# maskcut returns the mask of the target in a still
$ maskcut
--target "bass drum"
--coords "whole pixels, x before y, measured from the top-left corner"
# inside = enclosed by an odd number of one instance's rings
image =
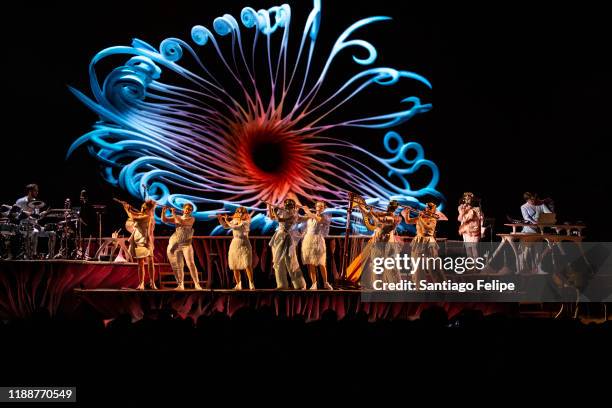
[[[6,222],[0,221],[0,235],[5,236],[14,236],[18,231],[18,226],[15,224],[8,222]]]
[[[19,223],[19,231],[23,233],[30,233],[34,231],[38,225],[35,219],[29,218],[28,218],[21,220]]]

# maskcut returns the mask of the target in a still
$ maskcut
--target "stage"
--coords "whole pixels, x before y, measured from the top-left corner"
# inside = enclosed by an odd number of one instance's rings
[[[301,318],[307,321],[318,321],[326,311],[333,311],[339,320],[365,313],[369,321],[413,319],[418,318],[423,310],[435,303],[398,303],[362,302],[362,290],[284,290],[268,289],[246,290],[188,290],[184,291],[166,290],[120,290],[98,289],[88,290],[74,289],[76,297],[92,306],[107,319],[122,315],[129,315],[135,320],[154,315],[162,310],[183,318],[190,317],[195,320],[202,316],[210,316],[220,312],[232,317],[235,312],[243,308],[259,310],[267,308],[277,317],[286,318]],[[510,314],[518,314],[519,309],[517,304],[474,303],[439,303],[451,317],[465,309],[480,310],[485,315],[498,312]]]
[[[187,275],[185,283],[187,291],[175,291],[176,280],[166,257],[168,237],[156,237],[154,257],[158,290],[134,291],[138,284],[137,266],[134,262],[67,260],[0,260],[0,320],[26,319],[42,309],[55,317],[74,319],[86,311],[95,313],[107,321],[126,314],[134,321],[157,315],[161,312],[184,318],[196,319],[221,313],[231,317],[240,308],[267,309],[278,318],[299,318],[309,321],[317,321],[329,309],[340,319],[366,314],[369,321],[384,320],[417,319],[425,308],[435,305],[443,307],[450,318],[465,309],[480,310],[483,314],[502,313],[507,315],[549,318],[556,316],[562,305],[551,300],[524,304],[487,297],[473,298],[468,302],[456,298],[447,302],[439,301],[440,297],[416,296],[407,301],[392,301],[388,298],[369,299],[365,290],[343,290],[341,271],[342,244],[344,236],[326,236],[327,260],[330,281],[337,290],[276,290],[268,237],[256,236],[250,238],[252,249],[255,281],[257,290],[231,290],[234,285],[232,273],[227,264],[227,254],[231,240],[230,236],[198,237],[193,238],[196,265],[203,290],[195,291],[191,280]],[[499,264],[492,270],[489,264],[488,273],[448,275],[455,282],[472,282],[476,279],[510,279],[509,269]],[[349,262],[361,252],[370,237],[362,236],[350,236],[349,247]],[[463,243],[439,238],[440,254],[449,254],[463,251]],[[547,275],[534,274],[516,278],[530,283],[532,287],[541,287]],[[115,244],[115,250],[109,252],[108,259],[115,259],[120,252]],[[563,312],[573,315],[575,308],[568,305]],[[300,265],[310,287],[307,267]],[[598,309],[597,316],[607,316],[607,312]],[[102,242],[113,243],[112,238],[104,238]],[[601,287],[603,283],[594,283],[593,287]]]
[[[42,309],[53,317],[73,319],[92,311],[104,319],[110,320],[123,315],[129,315],[133,321],[148,317],[154,318],[161,312],[184,318],[189,317],[196,320],[200,317],[224,314],[230,317],[237,311],[243,308],[268,311],[278,318],[299,318],[309,322],[319,320],[326,311],[331,311],[340,319],[366,314],[368,321],[415,319],[419,317],[422,311],[434,305],[442,306],[450,318],[465,310],[479,310],[485,315],[500,313],[510,316],[521,316],[553,318],[562,307],[555,303],[534,304],[467,302],[363,302],[361,290],[280,290],[263,288],[255,290],[234,290],[215,287],[199,291],[193,290],[177,291],[169,288],[143,291],[134,290],[137,284],[136,264],[123,263],[61,260],[46,261],[0,261],[0,319],[5,320],[27,319]],[[595,312],[599,316],[606,316],[599,306]],[[161,263],[158,268],[170,268],[167,264]]]

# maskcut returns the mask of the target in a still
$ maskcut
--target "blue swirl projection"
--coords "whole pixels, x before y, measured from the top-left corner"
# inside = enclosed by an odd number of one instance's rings
[[[438,167],[425,157],[423,146],[415,142],[405,142],[398,132],[387,130],[381,144],[386,153],[380,157],[350,139],[346,130],[352,128],[370,129],[372,133],[396,127],[417,115],[429,111],[432,107],[415,96],[402,97],[396,110],[360,116],[347,104],[362,100],[361,106],[365,106],[364,90],[395,88],[404,80],[431,89],[429,81],[416,73],[373,65],[379,53],[371,43],[354,37],[355,33],[374,23],[389,21],[390,17],[376,16],[356,21],[341,34],[326,57],[316,61],[314,50],[321,24],[321,1],[315,0],[301,32],[299,47],[293,60],[288,53],[292,13],[288,4],[260,10],[244,7],[238,20],[228,13],[214,19],[211,30],[199,24],[192,28],[190,42],[177,38],[163,39],[158,49],[136,38],[130,46],[114,46],[98,52],[89,64],[91,97],[71,87],[77,98],[100,117],[91,130],[73,142],[66,156],[83,147],[103,166],[102,175],[107,182],[138,198],[151,197],[161,204],[178,207],[187,202],[193,203],[197,220],[210,221],[213,212],[245,206],[254,212],[252,230],[266,233],[276,226],[265,215],[264,201],[279,202],[289,193],[311,200],[325,200],[332,208],[333,226],[345,225],[347,190],[361,194],[369,203],[383,206],[392,199],[417,207],[427,198],[444,199],[436,189],[439,179]],[[331,71],[335,80],[344,76],[342,72],[333,71],[336,57],[349,51],[358,72],[336,85],[328,85]],[[101,61],[115,61],[121,57],[123,63],[107,73],[101,84],[96,69]],[[426,168],[429,179],[425,186],[414,188],[408,180]],[[262,162],[262,151],[273,152],[275,159]],[[318,61],[324,63],[319,70],[314,68]],[[364,232],[356,222],[355,231]]]

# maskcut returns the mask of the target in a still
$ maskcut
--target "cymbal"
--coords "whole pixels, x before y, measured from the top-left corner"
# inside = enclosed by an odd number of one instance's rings
[[[45,207],[46,205],[43,201],[39,200],[33,200],[27,204],[28,208],[35,209],[39,209]]]
[[[3,204],[1,205],[0,206],[0,212],[5,212],[10,211],[12,207],[11,205]]]
[[[85,226],[87,226],[87,224],[79,217],[74,217],[57,223],[59,224],[72,223],[81,223]]]

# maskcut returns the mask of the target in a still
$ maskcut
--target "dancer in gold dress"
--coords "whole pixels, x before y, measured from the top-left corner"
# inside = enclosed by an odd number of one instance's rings
[[[390,201],[387,207],[386,211],[375,211],[369,206],[365,202],[361,197],[355,196],[355,202],[362,214],[365,226],[374,233],[362,251],[351,263],[348,267],[346,275],[348,280],[355,284],[360,283],[362,287],[371,288],[374,277],[372,273],[363,276],[364,269],[368,265],[368,261],[376,257],[394,257],[399,250],[402,242],[396,234],[396,229],[401,221],[401,217],[396,215],[395,212],[399,206],[398,202],[394,200]],[[398,269],[386,269],[381,276],[376,278],[388,283],[395,282],[399,282],[401,278]]]
[[[441,220],[447,220],[446,216],[437,210],[436,203],[428,202],[425,209],[419,212],[417,217],[411,218],[410,213],[412,209],[406,207],[402,211],[402,215],[406,223],[416,225],[416,235],[412,241],[411,248],[411,257],[414,259],[421,257],[422,259],[429,258],[437,258],[439,246],[436,241],[435,234],[437,222]],[[429,274],[434,281],[440,282],[445,278],[443,272],[434,268],[430,269],[427,268],[427,263],[421,262],[412,275],[414,281],[417,285]]]
[[[148,270],[150,289],[157,289],[155,282],[155,275],[153,259],[154,249],[154,229],[155,225],[154,212],[156,205],[155,201],[148,199],[142,205],[140,211],[134,209],[127,203],[123,202],[123,207],[128,216],[128,220],[125,225],[131,225],[131,235],[129,239],[129,251],[132,257],[138,261],[138,268],[139,284],[137,289],[144,290],[145,286],[145,270]]]

